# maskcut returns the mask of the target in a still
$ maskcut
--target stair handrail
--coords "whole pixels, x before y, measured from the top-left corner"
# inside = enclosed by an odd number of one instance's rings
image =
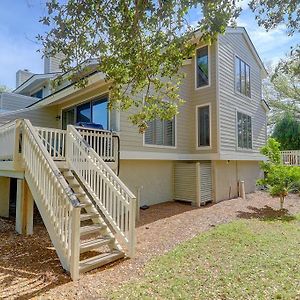
[[[107,164],[85,140],[76,129],[73,125],[68,125],[67,129],[66,146],[66,159],[72,169],[76,174],[84,185],[93,199],[95,203],[104,215],[121,240],[126,244],[128,251],[130,257],[134,256],[136,243],[135,220],[136,216],[136,197]]]
[[[56,250],[62,264],[65,269],[71,273],[71,277],[75,280],[79,278],[79,246],[80,238],[79,234],[80,222],[80,210],[81,206],[79,201],[60,172],[47,150],[39,136],[36,130],[32,125],[30,121],[26,119],[22,121],[22,155],[25,167],[25,177],[31,189],[37,195],[35,200]]]

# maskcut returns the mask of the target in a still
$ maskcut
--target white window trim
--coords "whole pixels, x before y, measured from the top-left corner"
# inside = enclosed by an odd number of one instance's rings
[[[153,144],[146,144],[145,141],[145,131],[143,134],[143,147],[154,148],[160,148],[164,149],[162,148],[169,149],[176,149],[177,147],[177,114],[174,118],[175,125],[174,127],[175,131],[174,138],[174,146],[159,145]]]
[[[211,103],[209,102],[204,104],[198,105],[196,107],[196,111],[195,109],[196,117],[196,150],[208,150],[212,149],[212,118]],[[204,107],[207,106],[209,107],[209,123],[210,131],[209,129],[210,145],[208,146],[198,146],[199,144],[198,137],[198,133],[199,129],[198,126],[199,122],[198,117],[198,108],[203,107]]]
[[[194,69],[195,75],[195,90],[199,90],[203,89],[208,88],[211,86],[211,46],[207,44],[204,45],[200,47],[196,48],[195,57]],[[197,87],[197,50],[203,48],[207,46],[208,48],[208,82],[209,80],[208,85],[206,85],[201,87]]]
[[[236,109],[236,119],[235,123],[236,133],[236,150],[240,152],[256,152],[254,151],[253,142],[253,115],[246,112],[242,110]],[[243,148],[238,146],[238,113],[242,113],[243,114],[251,117],[251,142],[252,148]]]
[[[251,81],[252,83],[251,76],[251,68],[250,64],[240,57],[240,56],[236,54],[235,53],[233,57],[233,61],[234,79],[234,90],[235,94],[236,94],[248,100],[252,100],[252,94]],[[249,66],[250,76],[250,83],[249,81],[250,89],[250,97],[240,92],[236,89],[236,72],[235,65],[236,61],[235,59],[237,58],[239,59]]]

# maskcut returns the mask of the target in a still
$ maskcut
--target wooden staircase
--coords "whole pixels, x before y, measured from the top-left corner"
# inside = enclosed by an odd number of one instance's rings
[[[80,202],[81,209],[80,214],[80,250],[79,273],[83,273],[110,263],[125,257],[125,254],[121,247],[118,243],[104,218],[102,217],[100,212],[96,208],[86,192],[83,188],[81,183],[72,172],[65,162],[59,161],[57,164],[59,169],[74,193]]]
[[[118,152],[114,142],[114,135],[107,131],[103,132],[99,131],[83,130],[82,134],[73,126],[68,126],[68,130],[64,130],[48,128],[36,128],[27,120],[17,120],[0,127],[0,161],[11,161],[20,170],[24,173],[24,177],[42,217],[46,228],[64,269],[69,272],[73,280],[77,280],[80,274],[113,262],[126,256],[131,258],[135,253],[136,236],[135,229],[136,198],[115,173],[118,167],[117,158]]]

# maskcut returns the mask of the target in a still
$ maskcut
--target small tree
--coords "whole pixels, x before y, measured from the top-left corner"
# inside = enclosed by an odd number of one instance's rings
[[[267,186],[269,192],[272,197],[279,197],[280,201],[280,209],[283,209],[284,200],[288,193],[297,189],[300,183],[300,167],[294,167],[290,166],[282,165],[280,159],[280,143],[271,137],[267,142],[266,146],[262,147],[261,152],[264,155],[269,159],[265,162],[261,162],[261,168],[265,173],[265,178],[258,180],[258,184]]]

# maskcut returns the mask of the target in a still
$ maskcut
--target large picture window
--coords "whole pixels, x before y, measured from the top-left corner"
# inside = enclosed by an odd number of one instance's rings
[[[198,88],[202,87],[210,85],[209,84],[209,61],[208,50],[208,46],[206,46],[201,48],[197,49],[196,56],[196,87]]]
[[[146,145],[170,146],[171,146],[175,147],[175,118],[172,120],[162,120],[158,119],[148,122],[148,127],[146,131],[144,137],[145,141],[144,139]]]
[[[252,149],[252,121],[251,117],[245,114],[238,112],[237,113],[237,132],[238,144],[238,148],[248,149]]]
[[[78,105],[63,111],[62,118],[62,126],[65,130],[68,124],[74,125],[80,122],[85,122],[99,124],[103,126],[103,129],[109,129],[109,111],[107,105],[108,105],[108,101],[107,97],[95,100]]]
[[[198,147],[210,147],[210,129],[211,131],[210,124],[210,105],[207,105],[203,106],[197,107],[197,124],[198,128],[197,130],[198,134],[197,139],[197,143]]]
[[[235,59],[235,87],[236,91],[237,91],[248,97],[251,97],[250,80],[250,66],[244,62],[244,61],[237,57]]]

